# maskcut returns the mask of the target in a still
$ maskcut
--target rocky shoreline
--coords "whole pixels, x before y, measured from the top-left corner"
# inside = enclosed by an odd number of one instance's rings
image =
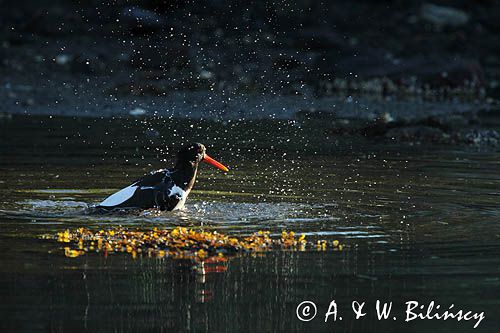
[[[498,132],[483,126],[482,114],[498,114],[500,58],[495,55],[500,48],[495,36],[500,30],[493,4],[470,5],[466,2],[457,2],[455,7],[410,1],[405,3],[391,2],[384,7],[372,0],[349,5],[337,0],[327,5],[307,1],[285,2],[282,7],[270,1],[247,7],[243,1],[217,2],[201,6],[187,1],[173,1],[168,5],[152,0],[139,2],[119,1],[111,5],[96,0],[80,6],[63,1],[24,3],[11,6],[0,14],[7,27],[0,35],[1,114],[56,115],[79,117],[123,117],[127,116],[206,119],[218,121],[244,119],[318,119],[330,122],[330,134],[338,135],[355,134],[392,140],[455,143],[498,143]]]

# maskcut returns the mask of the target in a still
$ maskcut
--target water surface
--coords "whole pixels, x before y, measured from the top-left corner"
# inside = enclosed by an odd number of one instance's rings
[[[398,145],[355,138],[329,137],[317,123],[289,121],[232,122],[177,121],[160,119],[89,119],[16,116],[0,120],[0,329],[8,331],[63,331],[87,329],[93,331],[155,330],[172,331],[294,331],[309,330],[338,331],[395,330],[471,331],[473,322],[416,321],[404,323],[403,302],[414,299],[426,303],[434,300],[446,308],[453,303],[456,307],[486,313],[486,319],[479,325],[479,331],[494,331],[499,324],[500,298],[500,150],[493,148]],[[95,253],[76,258],[66,258],[60,244],[39,239],[39,235],[83,226],[98,229],[120,225],[133,228],[185,226],[243,236],[264,229],[278,236],[284,229],[306,234],[309,239],[338,240],[345,245],[343,251],[287,251],[238,256],[228,261],[220,272],[204,271],[189,261],[113,255],[106,257]],[[89,214],[89,207],[146,172],[172,164],[172,157],[179,145],[193,140],[205,143],[210,154],[231,167],[231,172],[226,175],[204,165],[184,211],[158,214],[104,215]],[[313,300],[318,308],[318,317],[308,323],[296,319],[295,308],[302,300]],[[377,299],[394,302],[396,321],[378,321],[372,308]],[[324,315],[332,298],[336,300],[343,315],[343,321],[323,323]],[[366,301],[370,310],[364,319],[354,320],[350,305],[352,300]]]

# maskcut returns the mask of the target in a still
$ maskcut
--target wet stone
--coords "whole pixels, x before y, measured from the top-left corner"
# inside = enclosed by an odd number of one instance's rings
[[[498,146],[500,143],[500,133],[495,130],[477,129],[474,129],[463,132],[460,132],[454,135],[453,138],[455,141],[473,145],[482,146]]]
[[[123,9],[120,13],[120,20],[125,26],[127,28],[134,31],[142,32],[155,31],[165,27],[166,21],[164,17],[150,10],[138,7],[128,7]]]
[[[443,6],[432,4],[424,4],[421,8],[421,16],[424,20],[434,24],[438,26],[449,26],[456,27],[464,25],[468,22],[469,18],[467,13],[459,9],[453,7]]]
[[[385,137],[392,140],[401,141],[440,142],[442,142],[447,139],[448,135],[440,129],[438,128],[427,126],[405,126],[391,129],[386,132]]]

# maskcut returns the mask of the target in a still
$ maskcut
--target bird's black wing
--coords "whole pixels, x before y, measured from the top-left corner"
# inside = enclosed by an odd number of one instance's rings
[[[139,197],[141,202],[152,202],[146,205],[148,206],[152,205],[161,210],[172,210],[177,206],[179,202],[183,200],[183,195],[179,195],[178,191],[172,191],[176,186],[171,176],[173,171],[166,169],[161,169],[153,172],[137,180],[134,185],[138,187],[135,197],[139,199]]]
[[[162,182],[168,182],[168,181],[170,177],[171,171],[167,169],[159,169],[161,170],[152,171],[151,173],[144,176],[138,179],[132,183],[132,186],[137,186],[140,188],[144,188],[144,189],[156,187],[160,186]]]
[[[160,201],[157,200],[158,194],[171,180],[169,176],[171,171],[167,169],[160,169],[142,177],[133,182],[131,185],[111,195],[98,205],[101,207],[107,208],[122,207],[127,207],[146,208],[161,207],[165,205]]]

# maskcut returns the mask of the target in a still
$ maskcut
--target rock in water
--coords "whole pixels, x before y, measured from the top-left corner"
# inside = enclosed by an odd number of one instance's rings
[[[482,146],[497,146],[500,142],[500,133],[494,130],[482,129],[474,129],[463,133],[459,133],[456,137],[458,142],[462,142],[473,145]]]
[[[404,141],[431,142],[443,142],[448,136],[440,129],[427,126],[405,126],[391,129],[385,134],[385,137],[399,142]]]
[[[152,11],[145,9],[137,7],[127,7],[122,10],[120,16],[122,21],[127,25],[129,29],[139,31],[153,31],[161,29],[165,24],[165,20],[163,16],[159,15]]]
[[[470,17],[463,11],[452,7],[440,6],[432,4],[424,4],[421,8],[421,17],[425,20],[434,24],[441,27],[446,26],[451,26],[455,27],[463,25],[467,23]]]
[[[137,116],[142,116],[146,115],[147,111],[139,107],[137,107],[129,111],[129,115],[139,117]]]

